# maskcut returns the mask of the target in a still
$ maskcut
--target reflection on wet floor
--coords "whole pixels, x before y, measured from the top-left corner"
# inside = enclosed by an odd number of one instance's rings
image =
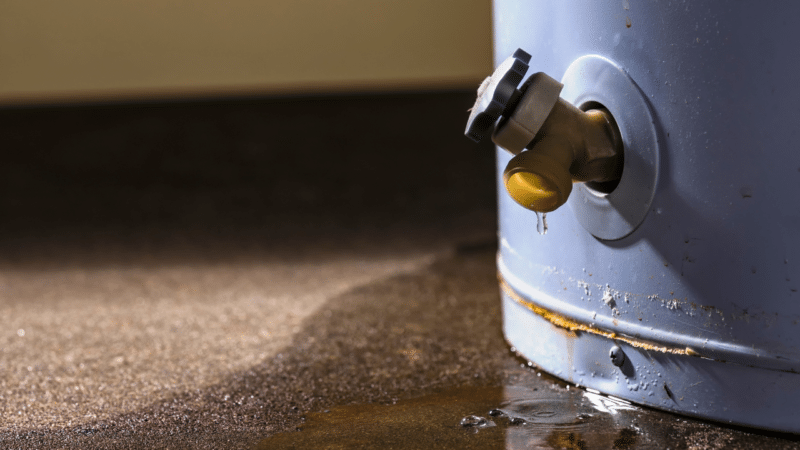
[[[355,448],[391,448],[414,449],[445,448],[474,449],[558,449],[575,450],[598,449],[651,449],[798,448],[789,435],[781,437],[753,434],[744,431],[724,428],[635,405],[621,399],[573,386],[524,366],[517,371],[513,384],[502,386],[456,388],[387,405],[375,404],[360,404],[340,406],[305,416],[303,425],[294,431],[277,434],[260,442],[256,449]]]
[[[304,425],[296,432],[278,434],[262,442],[257,449],[326,448],[358,448],[362,447],[418,449],[429,448],[446,448],[479,449],[492,448],[523,449],[538,448],[571,449],[601,448],[628,449],[637,444],[650,444],[656,449],[660,443],[642,438],[636,421],[642,410],[619,400],[575,389],[567,390],[560,386],[540,387],[524,386],[459,388],[387,405],[353,405],[337,407],[325,412],[308,414]]]
[[[463,418],[476,414],[486,415],[490,408],[502,403],[503,389],[499,387],[476,387],[455,389],[399,402],[392,405],[361,404],[336,407],[327,412],[309,414],[299,431],[278,434],[262,442],[257,448],[261,450],[272,449],[345,448],[402,448],[406,449],[449,448],[474,449],[501,447],[505,439],[507,421],[498,421],[498,426],[491,427],[471,426],[464,427],[460,423]]]

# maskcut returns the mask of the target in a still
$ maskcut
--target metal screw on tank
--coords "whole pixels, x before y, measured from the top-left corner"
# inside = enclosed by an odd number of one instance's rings
[[[609,356],[613,365],[620,367],[624,364],[625,360],[625,355],[621,348],[617,346],[614,346],[610,349]]]

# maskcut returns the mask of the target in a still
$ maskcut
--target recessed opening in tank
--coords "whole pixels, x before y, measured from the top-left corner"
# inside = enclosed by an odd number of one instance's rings
[[[623,165],[624,161],[624,149],[621,150],[618,159],[620,178],[614,180],[599,182],[591,181],[585,183],[586,187],[600,195],[609,194],[615,190],[622,176]],[[615,128],[618,136],[621,136],[616,121],[611,113],[605,106],[598,102],[590,101],[583,104],[578,108],[585,112],[591,110],[599,110],[604,112],[611,121],[611,126]]]

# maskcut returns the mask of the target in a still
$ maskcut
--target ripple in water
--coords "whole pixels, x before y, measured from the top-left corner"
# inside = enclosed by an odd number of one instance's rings
[[[567,426],[574,426],[583,424],[592,418],[591,408],[581,404],[576,404],[567,399],[557,399],[546,399],[524,400],[512,401],[503,405],[502,409],[507,416],[511,418],[517,418],[523,420],[529,424],[546,424],[550,426],[556,425]]]
[[[504,400],[499,408],[490,411],[490,416],[506,416],[510,425],[519,425],[506,428],[506,448],[558,448],[577,449],[594,448],[597,443],[601,445],[595,448],[610,448],[628,449],[637,443],[637,432],[631,430],[630,422],[634,416],[625,412],[638,410],[630,403],[580,390],[563,391],[534,390],[519,386],[507,386],[504,393]],[[621,439],[621,434],[624,430],[625,439]]]

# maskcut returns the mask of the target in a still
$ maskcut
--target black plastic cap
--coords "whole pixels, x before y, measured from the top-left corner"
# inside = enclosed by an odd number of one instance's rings
[[[516,98],[517,87],[522,80],[528,69],[531,55],[519,48],[512,56],[512,61],[506,60],[500,65],[489,79],[485,90],[480,92],[467,123],[465,135],[475,142],[480,142],[486,135],[490,134],[496,122],[502,115],[511,113],[507,107],[510,101]],[[490,100],[483,97],[491,96]]]

